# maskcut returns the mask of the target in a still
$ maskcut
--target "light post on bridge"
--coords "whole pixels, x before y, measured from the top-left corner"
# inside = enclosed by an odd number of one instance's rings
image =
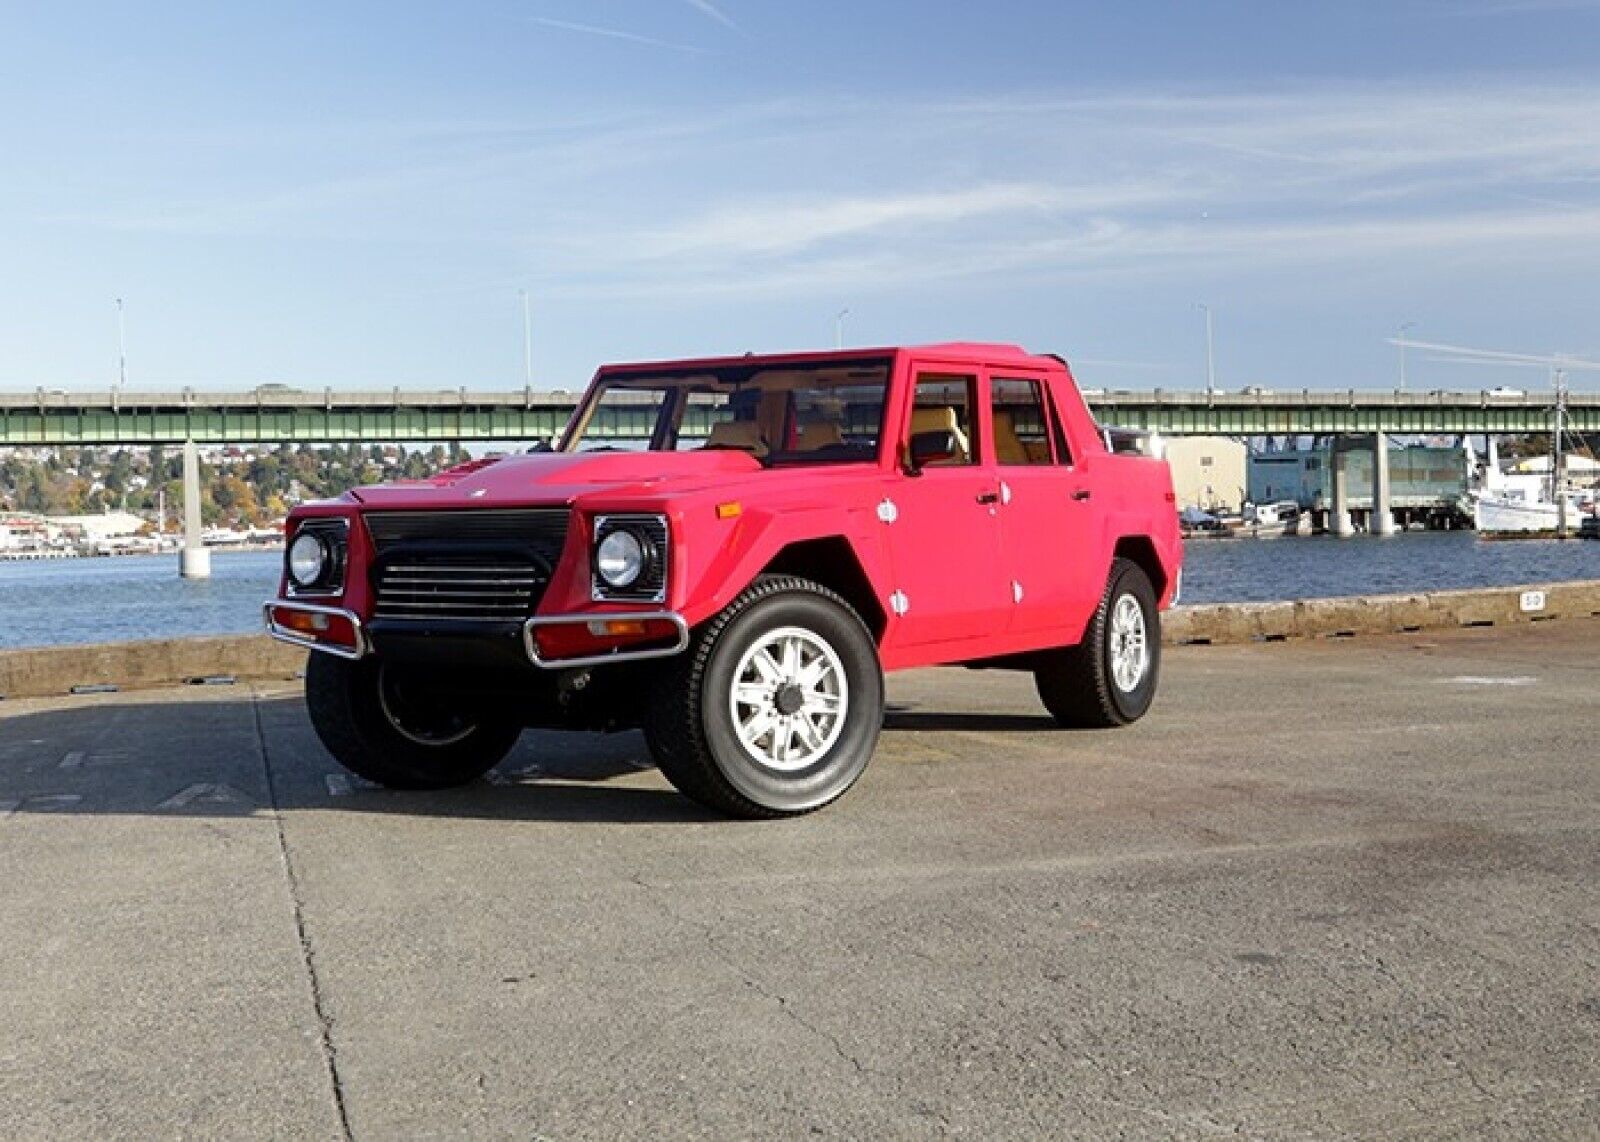
[[[1398,392],[1405,392],[1407,387],[1406,374],[1406,343],[1405,336],[1407,331],[1415,327],[1417,323],[1413,321],[1404,323],[1398,328],[1395,342],[1398,346],[1399,358],[1399,373]]]
[[[1209,305],[1202,303],[1197,303],[1197,308],[1201,310],[1205,317],[1207,357],[1206,392],[1208,399],[1214,396],[1216,391],[1215,378],[1213,313]]]
[[[126,360],[125,337],[124,304],[122,298],[118,297],[115,302],[118,324],[119,352],[119,375],[118,388],[126,388]]]
[[[522,304],[523,316],[525,385],[531,389],[532,385],[531,328],[531,305],[527,289],[520,289],[519,293]]]

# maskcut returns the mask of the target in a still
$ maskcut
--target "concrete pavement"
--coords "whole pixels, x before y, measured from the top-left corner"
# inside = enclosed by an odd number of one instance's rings
[[[529,735],[491,783],[440,795],[361,789],[319,749],[292,688],[237,686],[0,703],[0,1118],[10,1136],[588,1137],[654,1135],[1443,1137],[1600,1135],[1600,786],[1594,747],[1600,620],[1523,627],[1167,651],[1162,695],[1148,720],[1123,732],[1065,733],[1050,727],[1024,676],[937,671],[895,677],[883,746],[855,793],[819,816],[760,825],[707,818],[648,771],[639,739]]]

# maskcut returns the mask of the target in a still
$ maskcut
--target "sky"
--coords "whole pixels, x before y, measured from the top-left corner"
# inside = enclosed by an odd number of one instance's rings
[[[1487,349],[1600,356],[1600,0],[1264,0],[1077,3],[1066,0],[455,0],[451,3],[0,3],[0,389],[107,389],[119,376],[116,298],[123,298],[129,387],[521,388],[526,290],[535,389],[579,389],[603,361],[811,348],[953,340],[1000,341],[1068,356],[1084,385],[1131,389],[1203,387],[1209,307],[1219,387],[1394,388],[1399,365],[1393,335]],[[1412,349],[1406,365],[1411,388],[1541,387],[1539,372],[1461,364]],[[1600,388],[1595,372],[1574,375],[1574,389]]]

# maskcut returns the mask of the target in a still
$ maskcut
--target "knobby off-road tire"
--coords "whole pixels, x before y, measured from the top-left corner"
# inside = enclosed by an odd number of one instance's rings
[[[1103,597],[1079,645],[1047,653],[1046,662],[1035,670],[1036,687],[1041,700],[1060,725],[1072,728],[1103,728],[1127,725],[1145,715],[1157,690],[1160,660],[1160,627],[1155,592],[1145,571],[1130,560],[1114,558]]]
[[[409,675],[389,671],[380,660],[371,658],[352,661],[313,651],[308,660],[305,689],[308,711],[319,740],[341,764],[356,775],[391,788],[414,790],[449,788],[473,781],[495,766],[516,744],[522,728],[515,720],[485,712],[456,710],[431,700],[424,677],[413,671]]]
[[[857,614],[835,593],[809,579],[764,575],[695,633],[688,650],[666,664],[652,693],[645,726],[647,743],[663,774],[685,795],[722,813],[751,818],[790,816],[813,811],[840,797],[856,781],[875,749],[883,715],[883,678],[872,636]]]

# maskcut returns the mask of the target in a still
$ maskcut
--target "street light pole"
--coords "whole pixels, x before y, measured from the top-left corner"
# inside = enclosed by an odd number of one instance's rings
[[[1400,326],[1397,332],[1396,342],[1399,350],[1399,392],[1405,392],[1407,387],[1406,376],[1406,348],[1405,335],[1408,330],[1416,326],[1416,322],[1406,322]]]
[[[843,328],[844,318],[849,315],[850,310],[846,308],[841,310],[837,313],[835,318],[836,332],[836,349],[843,349]]]
[[[126,361],[124,307],[123,301],[120,297],[115,299],[118,321],[119,349],[119,388],[126,387]]]
[[[532,385],[531,328],[531,312],[529,294],[524,288],[518,291],[522,301],[524,333],[524,361],[525,383],[530,389]]]
[[[1215,392],[1214,333],[1212,309],[1205,303],[1198,303],[1198,308],[1205,314],[1206,330],[1207,358],[1207,380],[1206,387],[1208,397],[1213,396]]]

